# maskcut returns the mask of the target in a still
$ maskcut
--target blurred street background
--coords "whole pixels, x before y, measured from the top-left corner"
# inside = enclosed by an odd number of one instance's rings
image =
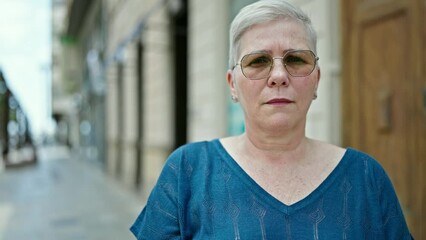
[[[258,0],[0,0],[0,240],[43,239],[115,239],[132,239],[128,229],[144,205],[144,201],[154,185],[168,155],[184,143],[240,134],[244,131],[244,115],[238,103],[232,103],[226,79],[228,67],[229,24],[241,8]],[[392,179],[410,228],[416,239],[426,239],[426,58],[426,0],[288,0],[302,9],[310,16],[318,34],[317,52],[321,74],[317,98],[312,104],[307,117],[306,136],[345,147],[357,148],[375,157],[384,167]]]
[[[128,230],[143,205],[141,199],[132,191],[121,186],[115,181],[107,177],[98,169],[72,155],[66,146],[52,144],[38,149],[38,161],[36,165],[29,165],[12,168],[0,174],[0,240],[74,240],[107,239],[111,240],[124,239],[133,239]]]

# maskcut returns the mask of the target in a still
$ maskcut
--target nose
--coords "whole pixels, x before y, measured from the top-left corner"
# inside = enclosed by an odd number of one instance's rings
[[[274,59],[273,57],[274,62],[268,79],[268,84],[270,87],[279,86],[288,86],[289,84],[289,75],[285,68],[283,61],[283,57],[275,57]],[[275,61],[278,60],[280,61]]]

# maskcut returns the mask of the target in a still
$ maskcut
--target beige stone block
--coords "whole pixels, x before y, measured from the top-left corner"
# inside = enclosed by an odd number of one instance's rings
[[[107,150],[107,155],[106,170],[108,174],[112,176],[116,176],[117,166],[117,141],[114,139],[109,139],[107,143],[108,147],[106,148]]]
[[[143,172],[143,182],[142,189],[143,195],[148,196],[157,181],[160,174],[170,153],[170,149],[169,148],[149,146],[145,146],[144,150],[143,165],[142,174]]]
[[[131,188],[135,186],[136,172],[137,171],[136,166],[137,159],[136,157],[137,155],[135,142],[132,142],[129,141],[125,142],[122,161],[122,168],[121,179],[125,186]]]

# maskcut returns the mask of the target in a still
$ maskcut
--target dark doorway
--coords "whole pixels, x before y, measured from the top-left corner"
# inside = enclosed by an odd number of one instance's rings
[[[144,46],[142,42],[143,41],[139,41],[137,47],[137,79],[137,128],[138,126],[137,132],[136,151],[135,186],[137,188],[142,185],[142,177],[143,149],[143,129],[144,121],[143,123],[144,105],[144,99],[143,95],[144,89],[144,73],[143,69],[144,65],[143,57],[144,53]]]
[[[123,100],[124,94],[123,84],[124,76],[124,65],[121,61],[117,65],[117,107],[118,105],[117,114],[117,126],[119,130],[124,129],[124,98]],[[122,159],[124,148],[122,136],[118,133],[117,140],[117,145],[116,166],[116,175],[121,178],[122,172]]]
[[[174,52],[173,60],[174,66],[174,77],[173,75],[174,83],[174,117],[175,121],[174,132],[174,147],[176,148],[186,143],[187,141],[187,94],[188,85],[187,82],[188,75],[187,71],[188,67],[187,53],[188,49],[188,39],[187,35],[188,23],[188,0],[181,0],[177,8],[171,10],[171,23],[172,41]]]

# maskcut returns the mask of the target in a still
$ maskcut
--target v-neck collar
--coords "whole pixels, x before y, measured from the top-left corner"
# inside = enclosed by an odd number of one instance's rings
[[[251,177],[241,168],[235,160],[227,151],[219,140],[220,139],[216,139],[212,141],[220,155],[222,160],[229,166],[231,170],[242,182],[248,188],[260,199],[264,201],[271,206],[284,213],[289,215],[309,205],[313,202],[319,199],[323,194],[334,182],[338,178],[342,175],[349,164],[353,154],[354,154],[354,149],[348,148],[342,158],[337,165],[321,184],[308,195],[304,198],[295,203],[288,205],[280,201],[270,194],[263,188]]]

